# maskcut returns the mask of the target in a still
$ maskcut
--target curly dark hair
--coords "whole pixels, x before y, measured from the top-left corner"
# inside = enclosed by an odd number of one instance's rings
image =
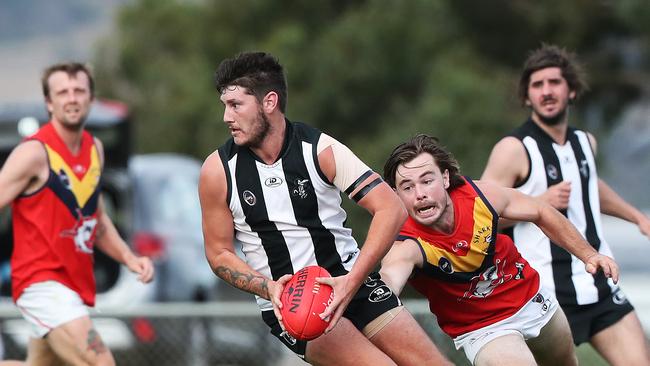
[[[232,58],[226,59],[220,63],[214,75],[215,86],[218,93],[222,94],[225,88],[233,86],[239,86],[245,88],[247,94],[254,95],[260,103],[265,95],[271,91],[277,92],[279,99],[279,105],[281,113],[285,113],[287,100],[287,85],[284,73],[283,68],[279,63],[277,58],[268,53],[262,52],[243,52]]]
[[[564,48],[555,45],[543,44],[541,47],[530,52],[524,64],[518,87],[518,96],[523,106],[528,98],[528,88],[531,74],[539,70],[550,67],[557,67],[561,69],[562,75],[567,82],[571,91],[575,92],[576,101],[588,88],[584,71],[582,65],[578,62],[577,57],[574,53],[568,51]]]
[[[91,96],[94,97],[94,79],[90,67],[84,64],[77,62],[68,62],[64,63],[60,63],[52,65],[46,68],[43,73],[41,78],[42,90],[45,98],[49,100],[49,95],[50,91],[49,84],[49,78],[53,73],[57,72],[62,71],[66,73],[71,77],[75,77],[78,72],[83,72],[87,75],[89,82],[89,87]]]
[[[409,140],[397,146],[391,153],[384,166],[384,179],[392,188],[396,188],[396,174],[399,166],[409,162],[418,156],[423,153],[428,153],[433,156],[435,162],[443,173],[446,169],[449,171],[449,184],[448,192],[466,183],[460,172],[460,168],[456,158],[440,144],[438,138],[429,136],[425,134],[417,134]]]

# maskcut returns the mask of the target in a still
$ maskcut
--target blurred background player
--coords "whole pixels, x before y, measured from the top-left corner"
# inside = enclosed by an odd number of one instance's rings
[[[96,291],[93,270],[93,252],[96,247],[137,274],[142,282],[150,282],[155,271],[149,258],[136,256],[120,236],[105,211],[100,192],[100,181],[104,158],[102,144],[83,128],[94,97],[94,83],[90,70],[80,63],[55,64],[45,70],[42,79],[42,86],[50,121],[13,150],[0,171],[0,209],[11,202],[14,239],[14,248],[11,259],[12,296],[22,315],[33,326],[26,359],[29,365],[55,365],[61,363],[76,365],[114,365],[113,356],[93,326],[86,306],[94,306]]]
[[[255,294],[264,319],[274,335],[307,362],[322,365],[416,365],[446,363],[443,357],[399,300],[375,273],[371,272],[388,250],[406,214],[397,196],[381,179],[346,147],[331,137],[312,127],[286,119],[287,88],[283,68],[271,54],[250,51],[225,60],[219,65],[215,76],[216,88],[225,107],[223,118],[233,137],[206,159],[201,172],[199,192],[201,202],[206,256],[214,272],[221,278],[239,289]],[[323,266],[334,277],[321,280],[334,288],[334,301],[321,317],[332,319],[325,334],[311,341],[298,341],[281,330],[280,293],[291,275],[308,265]],[[348,228],[343,227],[347,214],[341,207],[341,191],[374,216],[361,251]],[[235,241],[242,245],[245,262],[235,254]]]
[[[532,110],[529,119],[494,146],[481,179],[492,181],[504,186],[517,188],[520,192],[540,198],[556,208],[574,224],[595,250],[611,257],[611,251],[603,236],[600,212],[637,224],[643,234],[650,237],[650,219],[623,199],[608,185],[598,177],[595,162],[596,140],[592,134],[569,126],[569,106],[576,101],[586,88],[581,67],[572,53],[553,45],[543,45],[531,53],[525,62],[519,85],[518,93],[522,103]],[[650,365],[650,355],[643,331],[634,309],[618,286],[599,273],[593,275],[576,263],[579,259],[557,246],[538,228],[526,222],[518,222],[508,231],[524,256],[540,273],[545,287],[554,291],[570,323],[575,344],[589,342],[611,365]]]
[[[539,275],[520,254],[509,236],[497,233],[499,217],[532,222],[564,248],[578,257],[591,274],[601,270],[606,277],[618,278],[618,268],[612,259],[595,251],[582,237],[570,222],[549,205],[516,191],[487,182],[473,181],[460,175],[458,163],[433,137],[418,135],[394,149],[384,167],[384,178],[395,190],[407,209],[409,217],[400,232],[399,239],[382,261],[381,275],[393,290],[400,292],[407,281],[429,300],[429,305],[443,331],[452,337],[457,348],[462,348],[470,362],[476,365],[578,365],[567,320],[552,293],[540,285]]]

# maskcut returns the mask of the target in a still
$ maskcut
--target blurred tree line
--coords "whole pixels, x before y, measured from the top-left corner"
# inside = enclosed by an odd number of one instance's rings
[[[642,97],[648,84],[648,43],[650,32],[650,8],[644,0],[597,1],[585,0],[514,1],[428,0],[294,0],[278,1],[256,0],[140,0],[129,3],[119,14],[116,34],[105,40],[97,53],[95,65],[101,95],[126,101],[135,113],[135,147],[138,152],[177,151],[203,159],[230,136],[222,121],[223,109],[213,86],[213,74],[220,61],[242,51],[259,50],[272,52],[285,67],[289,84],[288,119],[310,123],[344,142],[377,171],[382,172],[384,160],[396,144],[418,132],[438,136],[460,161],[464,173],[478,179],[493,144],[505,133],[523,121],[528,114],[515,97],[520,68],[529,51],[544,42],[557,44],[577,52],[587,70],[591,91],[572,109],[572,121],[598,134],[607,131],[625,103]],[[352,208],[350,222],[353,227],[367,225],[368,216]]]

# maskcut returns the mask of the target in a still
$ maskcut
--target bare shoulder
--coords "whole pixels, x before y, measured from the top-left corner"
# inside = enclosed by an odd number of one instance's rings
[[[325,175],[328,179],[330,183],[333,182],[336,175],[336,162],[334,156],[333,150],[331,146],[328,146],[322,151],[318,153],[318,162],[321,169]]]
[[[12,163],[25,164],[24,169],[37,170],[47,164],[47,153],[42,143],[36,140],[28,140],[23,142],[22,142],[14,148],[7,160],[7,164]]]
[[[201,169],[201,176],[208,178],[216,176],[225,176],[225,170],[223,164],[219,155],[218,151],[215,151],[208,156],[203,163]]]
[[[597,149],[597,141],[595,137],[592,133],[588,132],[586,132],[587,137],[593,151],[594,155],[596,155]]]
[[[102,141],[98,138],[97,137],[93,137],[94,141],[95,144],[98,149],[99,150],[103,151],[103,145]]]
[[[498,184],[492,181],[484,180],[474,182],[479,189],[482,193],[485,198],[496,211],[499,215],[503,210],[504,206],[508,203],[511,193],[517,191],[514,189],[509,187],[505,187]]]
[[[0,207],[3,207],[21,193],[30,193],[38,189],[47,181],[49,168],[46,150],[40,142],[35,140],[28,140],[15,147],[3,165],[0,171]]]
[[[325,133],[321,133],[318,143],[317,147],[318,157],[318,163],[321,169],[331,184],[333,182],[336,175],[336,163],[334,155],[333,145],[340,143],[337,140],[330,136]]]
[[[493,151],[508,153],[516,153],[525,154],[525,149],[521,141],[517,138],[513,136],[506,136],[496,143],[493,149]]]
[[[199,183],[199,191],[201,198],[205,195],[213,197],[221,197],[225,198],[226,190],[226,186],[225,169],[219,155],[218,151],[215,151],[206,158],[201,168]]]
[[[496,143],[491,152],[490,157],[490,161],[495,160],[502,162],[506,162],[513,158],[518,159],[526,157],[526,152],[525,148],[523,144],[518,138],[511,136],[506,136]]]
[[[484,180],[491,180],[505,186],[514,186],[516,182],[524,179],[529,168],[529,164],[525,148],[521,141],[515,137],[511,136],[507,136],[496,143],[491,152],[486,166],[481,179]]]
[[[233,239],[234,231],[233,216],[228,204],[228,188],[225,168],[217,150],[206,158],[201,168],[198,188],[203,226],[204,243],[206,250],[206,254],[214,269],[214,258],[225,248],[228,252],[233,252]]]
[[[96,148],[99,155],[99,157],[102,167],[104,163],[104,150],[102,141],[96,137],[93,137]]]

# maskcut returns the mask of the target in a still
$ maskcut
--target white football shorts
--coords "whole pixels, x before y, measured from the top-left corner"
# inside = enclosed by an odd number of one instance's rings
[[[56,281],[45,281],[43,282],[35,283],[26,288],[17,300],[16,304],[23,317],[31,326],[31,337],[38,338],[42,338],[55,328],[65,323],[78,318],[89,315],[88,309],[76,292]]]
[[[483,346],[489,342],[499,337],[511,334],[521,334],[525,340],[537,337],[540,333],[542,328],[549,322],[559,305],[554,295],[547,290],[540,288],[539,292],[531,299],[516,313],[510,317],[484,327],[464,334],[453,339],[456,349],[463,348],[467,358],[473,365],[476,356]]]

